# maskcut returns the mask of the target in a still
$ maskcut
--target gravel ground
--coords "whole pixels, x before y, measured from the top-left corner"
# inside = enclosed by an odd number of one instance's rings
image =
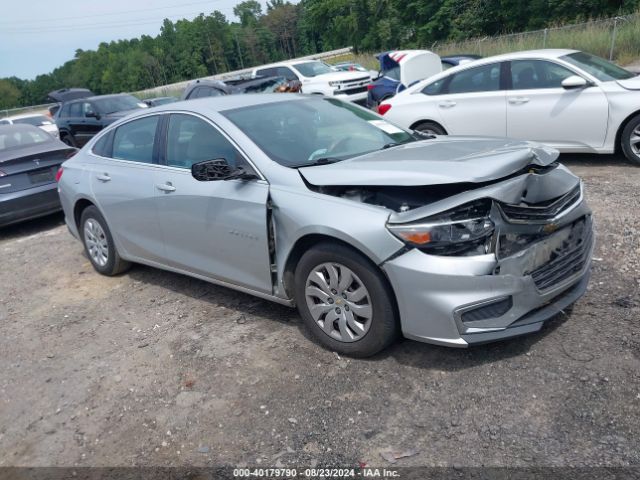
[[[465,350],[447,349],[404,340],[371,360],[351,360],[322,349],[306,339],[296,311],[188,277],[139,266],[116,278],[102,277],[93,271],[78,242],[68,234],[59,215],[0,230],[0,466],[248,465],[252,466],[389,465],[382,454],[391,449],[409,454],[394,465],[527,466],[623,466],[640,464],[640,194],[640,170],[613,156],[562,157],[585,180],[597,223],[597,248],[590,291],[568,314],[556,319],[538,334]]]

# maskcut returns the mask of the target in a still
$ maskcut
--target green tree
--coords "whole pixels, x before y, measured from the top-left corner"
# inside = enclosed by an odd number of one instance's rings
[[[0,109],[6,109],[15,107],[19,105],[19,101],[21,96],[21,92],[13,83],[6,79],[0,79]]]

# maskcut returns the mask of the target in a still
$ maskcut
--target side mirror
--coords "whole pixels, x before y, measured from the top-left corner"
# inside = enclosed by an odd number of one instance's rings
[[[234,179],[249,180],[257,178],[255,174],[247,172],[241,167],[234,168],[230,166],[226,159],[222,158],[209,160],[193,164],[191,168],[192,176],[199,181],[207,181],[230,180]]]
[[[100,115],[97,113],[93,111],[90,111],[85,113],[85,117],[89,118],[93,118],[100,119]]]
[[[575,75],[567,77],[563,80],[561,84],[564,89],[579,89],[588,87],[591,84],[587,80],[582,77]]]

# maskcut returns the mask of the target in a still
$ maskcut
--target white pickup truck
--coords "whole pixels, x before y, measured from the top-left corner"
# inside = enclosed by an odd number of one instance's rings
[[[327,96],[331,96],[350,101],[362,103],[367,99],[367,86],[371,81],[370,73],[355,71],[336,71],[324,62],[317,60],[299,60],[297,61],[289,61],[256,68],[252,72],[252,77],[269,76],[279,76],[284,77],[288,80],[299,80],[301,84],[301,92],[307,94],[319,94]]]

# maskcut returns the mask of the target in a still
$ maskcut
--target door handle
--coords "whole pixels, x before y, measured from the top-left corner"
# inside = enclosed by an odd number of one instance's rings
[[[443,101],[439,103],[439,106],[442,108],[451,108],[455,106],[456,106],[457,103],[454,101]]]
[[[527,97],[513,97],[508,100],[510,104],[518,105],[527,103],[530,99]]]
[[[157,189],[158,189],[165,192],[172,192],[176,190],[176,188],[170,183],[172,182],[168,182],[165,184],[157,184],[155,185]]]
[[[100,174],[96,176],[97,179],[102,182],[106,182],[105,183],[111,180],[111,178],[108,173],[103,173],[105,174]]]

